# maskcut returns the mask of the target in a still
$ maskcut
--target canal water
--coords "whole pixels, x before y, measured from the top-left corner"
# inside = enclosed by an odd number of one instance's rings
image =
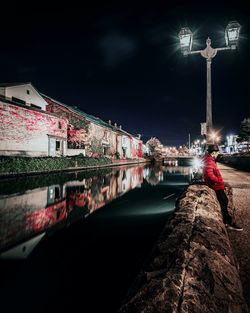
[[[173,215],[176,200],[192,177],[192,168],[176,166],[156,166],[143,165],[131,167],[127,166],[63,174],[45,175],[5,180],[0,181],[0,273],[1,277],[0,312],[90,312],[116,312],[144,262],[149,255],[164,226]]]

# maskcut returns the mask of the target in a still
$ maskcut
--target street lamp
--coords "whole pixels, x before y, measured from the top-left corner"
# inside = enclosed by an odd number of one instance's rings
[[[188,55],[190,52],[192,47],[193,35],[191,31],[187,26],[186,28],[182,28],[179,34],[180,44],[181,49],[184,55]]]
[[[213,144],[216,143],[218,143],[220,139],[220,138],[217,133],[217,132],[212,131],[210,134],[210,139],[211,139]]]
[[[236,21],[231,21],[227,26],[225,31],[225,35],[226,45],[231,47],[231,49],[236,49],[239,38],[239,35],[241,27],[239,23]]]
[[[241,28],[240,24],[236,21],[231,21],[227,26],[225,32],[226,47],[216,48],[215,49],[211,47],[211,39],[208,37],[206,41],[206,47],[204,50],[200,50],[192,51],[192,47],[193,35],[191,31],[188,27],[182,28],[179,33],[179,37],[181,50],[184,56],[191,54],[199,54],[206,59],[207,67],[207,86],[206,109],[206,128],[207,144],[211,143],[212,138],[210,138],[210,134],[212,130],[213,126],[212,119],[212,106],[211,83],[211,66],[212,60],[216,55],[218,51],[236,49],[239,38],[240,28]]]

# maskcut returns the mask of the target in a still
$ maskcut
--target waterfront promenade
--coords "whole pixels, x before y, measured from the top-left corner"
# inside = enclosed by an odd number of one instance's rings
[[[230,167],[220,163],[217,164],[219,168],[225,181],[231,185],[233,189],[233,196],[235,211],[236,222],[243,227],[243,232],[239,232],[233,231],[228,230],[228,234],[231,242],[232,248],[236,256],[239,263],[239,271],[241,280],[243,287],[245,299],[247,303],[248,307],[250,307],[250,256],[249,252],[250,246],[250,172],[244,172]]]

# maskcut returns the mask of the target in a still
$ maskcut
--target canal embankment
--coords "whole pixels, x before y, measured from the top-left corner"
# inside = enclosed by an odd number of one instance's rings
[[[236,257],[239,263],[239,273],[243,288],[245,298],[249,308],[250,308],[250,257],[249,253],[250,241],[250,178],[250,172],[241,171],[223,164],[219,163],[218,166],[220,170],[225,181],[226,182],[231,185],[233,193],[233,204],[230,206],[233,208],[232,212],[236,221],[239,225],[243,227],[243,232],[239,232],[229,231],[228,233],[233,250]]]
[[[134,159],[117,159],[115,160],[104,157],[96,158],[78,156],[76,157],[31,157],[0,157],[0,178],[16,177],[20,176],[45,174],[61,172],[74,171],[93,169],[97,169],[101,168],[125,165],[133,165],[150,162],[150,161],[144,158]]]
[[[176,201],[176,210],[173,218],[165,227],[153,250],[131,288],[118,313],[161,312],[189,312],[202,313],[207,312],[224,313],[248,312],[248,308],[244,298],[242,285],[239,274],[239,265],[232,248],[227,231],[223,222],[218,201],[214,191],[201,183],[195,183],[188,186],[181,197]]]

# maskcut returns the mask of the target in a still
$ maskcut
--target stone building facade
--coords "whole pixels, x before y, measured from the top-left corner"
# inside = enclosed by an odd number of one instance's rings
[[[22,84],[24,85],[11,86],[1,87],[0,92],[0,155],[25,156],[59,156],[66,155],[67,129],[68,121],[58,117],[45,111],[46,107],[46,103],[43,99],[31,84]]]
[[[75,106],[70,106],[56,100],[37,91],[35,87],[30,83],[20,83],[16,84],[6,84],[0,85],[0,155],[41,156],[69,156],[80,155],[98,158],[98,157],[103,156],[114,159],[121,158],[137,159],[143,157],[143,145],[141,140],[125,131],[119,126],[104,121],[99,118],[86,113],[80,110]]]

